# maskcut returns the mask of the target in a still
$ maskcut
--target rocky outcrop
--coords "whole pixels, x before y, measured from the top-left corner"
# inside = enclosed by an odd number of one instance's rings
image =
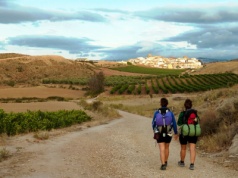
[[[232,144],[230,148],[229,149],[229,154],[233,156],[238,156],[238,134],[236,134],[232,141]]]

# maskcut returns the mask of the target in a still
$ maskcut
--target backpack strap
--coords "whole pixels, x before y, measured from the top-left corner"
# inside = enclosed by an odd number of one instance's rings
[[[183,124],[186,124],[187,123],[186,120],[185,116],[186,112],[187,111],[183,111]]]
[[[170,109],[166,107],[162,107],[164,108],[160,108],[159,107],[158,112],[162,114],[162,115],[170,111]]]

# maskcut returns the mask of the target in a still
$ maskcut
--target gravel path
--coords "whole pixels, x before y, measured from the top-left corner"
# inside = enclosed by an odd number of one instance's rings
[[[121,111],[119,111],[123,118],[111,122],[107,124],[89,128],[84,130],[71,132],[58,137],[51,138],[48,140],[37,143],[28,141],[26,144],[19,137],[18,146],[21,148],[16,156],[6,161],[0,162],[0,177],[9,178],[99,178],[175,178],[222,178],[226,177],[233,178],[238,178],[238,172],[224,167],[219,166],[205,160],[205,158],[197,156],[194,172],[188,169],[189,157],[187,153],[186,166],[183,168],[178,167],[177,164],[179,157],[180,146],[178,141],[172,140],[170,148],[170,155],[167,170],[163,171],[159,170],[160,166],[159,150],[157,146],[155,148],[155,142],[152,137],[151,120],[152,119]]]

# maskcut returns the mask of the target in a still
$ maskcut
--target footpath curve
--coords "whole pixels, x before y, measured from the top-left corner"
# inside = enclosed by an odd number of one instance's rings
[[[172,140],[170,148],[170,153],[167,170],[161,172],[160,165],[159,150],[152,137],[151,119],[146,117],[140,116],[122,111],[119,111],[122,117],[107,124],[93,127],[78,131],[71,132],[58,137],[54,137],[40,143],[30,142],[26,144],[19,139],[19,143],[18,147],[21,147],[20,152],[15,158],[0,162],[0,178],[57,178],[165,178],[209,178],[222,178],[226,177],[233,178],[238,178],[238,171],[228,169],[215,164],[198,155],[195,164],[195,170],[192,171],[188,169],[189,163],[189,152],[185,161],[186,166],[182,168],[177,166],[180,148],[178,141]]]

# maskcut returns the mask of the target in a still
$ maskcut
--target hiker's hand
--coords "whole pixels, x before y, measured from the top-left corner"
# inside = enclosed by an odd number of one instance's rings
[[[178,138],[178,134],[175,134],[174,137],[175,140],[179,139]]]
[[[156,140],[160,139],[159,138],[159,133],[154,133],[154,137],[152,137]]]

